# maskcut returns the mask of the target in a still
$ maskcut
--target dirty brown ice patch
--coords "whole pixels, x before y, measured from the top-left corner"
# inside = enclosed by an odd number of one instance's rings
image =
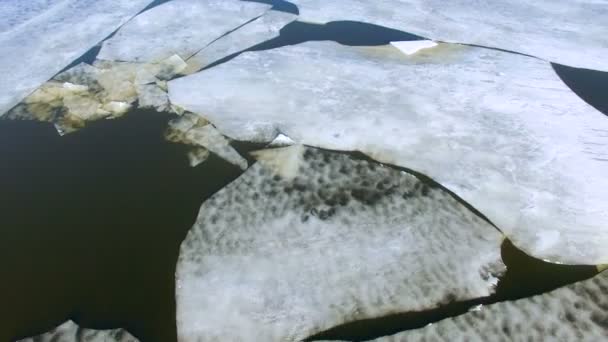
[[[98,329],[123,328],[141,341],[175,341],[174,274],[179,245],[194,222],[199,206],[205,199],[241,174],[242,170],[211,153],[205,163],[195,168],[189,167],[185,146],[168,142],[163,138],[168,121],[177,116],[148,110],[135,110],[118,119],[93,122],[86,129],[60,137],[51,124],[32,121],[0,121],[0,263],[0,341],[9,341],[45,333],[72,318],[81,328]],[[238,144],[237,149],[247,150],[247,144]]]

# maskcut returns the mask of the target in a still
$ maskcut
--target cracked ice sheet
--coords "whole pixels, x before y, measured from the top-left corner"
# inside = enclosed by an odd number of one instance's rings
[[[605,117],[577,97],[556,75],[549,63],[537,59],[495,50],[448,44],[422,50],[409,57],[391,46],[377,47],[348,47],[329,42],[310,42],[266,51],[248,52],[226,63],[190,76],[169,82],[169,94],[172,102],[205,117],[223,133],[236,140],[270,141],[280,131],[300,143],[338,150],[359,150],[383,162],[404,166],[427,175],[448,188],[479,210],[507,234],[518,247],[541,259],[572,264],[602,264],[608,262],[608,138],[608,122]]]
[[[81,328],[72,321],[68,321],[56,328],[44,334],[34,337],[21,340],[18,342],[103,342],[138,342],[138,340],[122,329],[106,330],[94,330]]]
[[[484,306],[479,310],[469,312],[463,315],[437,322],[420,329],[412,330],[388,337],[378,338],[375,342],[426,341],[469,341],[473,342],[494,341],[543,341],[547,340],[564,342],[575,341],[604,341],[608,339],[608,276],[608,272],[604,272],[591,279],[573,284],[538,296]]]
[[[235,0],[209,0],[203,1],[181,0],[174,0],[156,7],[138,16],[123,27],[110,39],[104,42],[103,46],[97,57],[98,59],[119,61],[140,62],[156,62],[176,54],[185,60],[193,55],[213,41],[232,30],[261,15],[269,9],[271,5]]]
[[[354,159],[346,154],[295,145],[289,147],[259,151],[253,154],[259,160],[239,178],[204,203],[195,224],[182,244],[176,273],[177,327],[180,341],[297,341],[341,323],[398,312],[429,309],[446,302],[482,297],[493,293],[497,278],[504,270],[500,255],[501,233],[468,210],[445,191],[427,186],[410,174],[372,162]]]
[[[550,61],[571,66],[608,71],[608,29],[606,23],[608,12],[608,2],[604,0],[575,0],[565,1],[543,0],[532,1],[522,0],[496,1],[485,0],[479,1],[458,0],[454,1],[432,0],[380,0],[376,1],[358,0],[329,1],[325,0],[294,0],[300,11],[300,20],[321,23],[340,20],[352,20],[390,27],[438,41],[462,43],[493,47],[531,55]]]
[[[148,5],[152,0],[135,0],[131,1],[111,0],[102,1],[92,0],[64,0],[51,5],[42,1],[36,1],[32,9],[36,13],[26,14],[30,5],[29,1],[20,1],[16,8],[8,11],[8,16],[23,12],[17,17],[12,28],[3,27],[0,36],[0,45],[2,49],[0,56],[0,73],[3,77],[0,87],[0,117],[25,97],[71,62],[79,57]],[[0,18],[4,21],[6,13],[1,13]],[[12,0],[8,2],[12,4],[6,6],[15,6]]]
[[[191,68],[201,69],[206,66],[223,58],[251,47],[263,42],[279,36],[280,31],[283,27],[297,18],[297,15],[276,11],[268,11],[267,13],[248,24],[214,42],[193,56],[188,60],[188,64],[193,66]]]

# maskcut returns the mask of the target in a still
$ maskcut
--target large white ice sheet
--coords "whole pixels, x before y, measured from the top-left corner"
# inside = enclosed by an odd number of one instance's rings
[[[394,28],[435,40],[473,44],[510,50],[539,57],[550,61],[573,66],[608,71],[608,1],[604,0],[508,0],[504,1],[486,0],[471,1],[467,0],[374,0],[292,0],[299,8],[301,20],[324,23],[339,20],[355,20]]]
[[[487,296],[493,292],[496,278],[505,270],[499,255],[503,237],[500,232],[468,210],[444,190],[427,186],[410,174],[372,162],[354,159],[348,155],[295,146],[255,152],[258,162],[234,182],[209,199],[202,206],[197,221],[182,244],[176,274],[177,326],[180,341],[300,341],[308,336],[342,323],[399,312],[423,310],[436,307],[443,303]]]
[[[604,272],[591,279],[570,285],[551,292],[528,298],[494,304],[469,313],[432,324],[420,329],[405,332],[392,336],[380,338],[374,341],[378,342],[425,341],[467,341],[474,342],[497,341],[558,341],[562,342],[575,341],[608,341],[608,299],[606,292],[608,285],[608,272]]]
[[[43,1],[36,1],[29,13],[30,5],[28,1],[20,1],[17,7],[11,7],[7,14],[0,14],[0,19],[7,19],[6,16],[16,15],[14,22],[0,27],[0,74],[2,78],[0,85],[0,116],[71,62],[80,56],[149,4],[152,0],[135,0],[131,1],[113,0],[63,0],[50,4]],[[4,6],[16,6],[13,2]]]
[[[329,42],[310,42],[304,44],[257,52],[248,52],[224,64],[169,83],[170,100],[176,104],[205,117],[226,135],[239,140],[270,141],[279,131],[299,142],[333,149],[362,151],[381,161],[408,167],[431,177],[451,190],[478,209],[508,235],[518,247],[537,257],[558,262],[581,264],[608,263],[608,121],[606,117],[578,98],[555,74],[549,63],[533,58],[487,49],[445,43],[407,56],[393,47],[348,47]]]
[[[174,0],[156,7],[136,17],[126,25],[113,37],[105,42],[98,56],[99,59],[135,62],[157,62],[176,54],[185,60],[216,39],[259,16],[269,9],[270,5],[237,0],[207,0],[203,1],[181,0]]]

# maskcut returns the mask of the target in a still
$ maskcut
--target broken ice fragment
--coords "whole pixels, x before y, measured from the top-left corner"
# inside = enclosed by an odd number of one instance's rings
[[[106,60],[136,62],[157,62],[176,54],[185,60],[216,39],[250,20],[262,15],[271,6],[264,4],[233,0],[212,0],[204,1],[174,0],[158,6],[137,16],[122,28],[111,38],[105,42],[97,58]]]
[[[503,2],[458,0],[447,2],[440,0],[381,0],[375,1],[357,0],[328,1],[324,0],[292,0],[298,6],[300,14],[299,19],[303,21],[321,23],[342,20],[360,21],[400,30],[438,41],[470,44],[497,48],[535,56],[553,62],[578,67],[608,71],[608,36],[606,29],[606,18],[608,14],[608,8],[605,1],[590,0],[560,1],[542,0],[538,1],[514,0]]]
[[[196,66],[196,70],[190,70],[193,72],[226,57],[278,36],[281,29],[290,22],[296,19],[296,15],[288,13],[275,11],[269,11],[262,16],[224,37],[212,43],[196,54],[188,60],[188,64]]]
[[[170,108],[168,96],[166,92],[161,89],[158,85],[154,84],[146,84],[137,86],[138,98],[138,103],[139,107],[144,108],[153,108],[160,112],[166,111]]]
[[[421,50],[431,48],[437,46],[437,43],[429,40],[420,40],[416,41],[401,41],[391,42],[390,44],[394,46],[402,52],[408,55],[412,55],[416,53]]]
[[[299,341],[315,333],[341,323],[398,312],[430,309],[448,301],[476,298],[490,295],[493,291],[493,279],[505,270],[500,257],[502,234],[463,206],[444,190],[423,183],[413,176],[392,168],[339,153],[294,145],[289,147],[260,151],[254,155],[261,161],[252,166],[238,179],[202,204],[197,221],[182,244],[176,274],[177,324],[180,341]]]
[[[123,329],[105,330],[96,330],[81,328],[72,321],[68,321],[56,328],[44,334],[34,337],[21,340],[18,342],[101,342],[138,342],[138,340]]]
[[[165,134],[165,138],[169,141],[191,145],[197,147],[189,152],[190,165],[195,166],[207,159],[209,152],[212,152],[231,163],[237,165],[242,169],[246,169],[248,165],[247,160],[240,155],[230,144],[229,140],[224,137],[224,136],[205,120],[192,113],[184,113],[182,116],[169,122],[169,126]]]
[[[349,47],[330,42],[310,42],[265,51],[247,52],[225,63],[192,75],[168,82],[171,102],[190,111],[204,114],[221,132],[234,139],[269,142],[280,132],[301,143],[337,150],[359,150],[380,161],[409,168],[429,176],[452,191],[481,212],[509,236],[518,247],[540,259],[571,264],[608,264],[608,150],[608,123],[605,116],[578,98],[557,76],[549,63],[533,58],[495,50],[451,44],[441,44],[409,56],[390,46],[372,47]]]
[[[593,278],[564,287],[542,295],[484,306],[479,310],[472,311],[456,317],[446,319],[419,329],[406,331],[396,335],[377,339],[376,342],[409,341],[503,341],[542,341],[546,340],[563,341],[603,341],[608,339],[608,310],[608,298],[605,293],[608,288],[608,272],[603,272]]]
[[[150,3],[150,0],[121,1],[117,0],[100,1],[92,0],[67,0],[46,3],[26,1],[0,1],[0,45],[2,49],[0,56],[0,73],[3,79],[0,85],[0,117],[42,84],[107,36]],[[15,13],[33,11],[14,19],[10,17]],[[3,24],[14,22],[9,28]],[[4,10],[8,5],[8,10]]]

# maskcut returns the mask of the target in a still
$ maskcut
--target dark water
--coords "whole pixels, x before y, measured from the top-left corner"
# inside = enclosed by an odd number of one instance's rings
[[[143,341],[175,341],[174,271],[180,243],[193,223],[203,201],[242,173],[240,169],[214,156],[196,168],[189,167],[185,154],[185,147],[166,142],[161,136],[171,115],[145,111],[136,111],[121,119],[94,123],[81,131],[60,138],[50,124],[21,121],[0,121],[0,325],[0,341],[7,341],[44,332],[68,319],[72,319],[82,326],[92,328],[124,327]],[[529,257],[506,242],[502,249],[503,258],[508,267],[507,275],[499,284],[497,294],[489,298],[447,305],[435,310],[395,315],[345,324],[310,338],[364,340],[422,326],[441,319],[463,313],[473,306],[534,295],[592,276],[595,268],[553,265]],[[318,25],[294,22],[283,29],[280,37],[256,46],[251,50],[261,50],[313,40],[333,40],[346,45],[380,45],[396,40],[414,40],[422,37],[373,25],[347,21]],[[582,98],[608,115],[608,99],[599,92],[608,88],[608,77],[605,73],[553,65],[559,76]],[[92,61],[97,53],[94,47],[78,61]],[[236,143],[235,147],[243,153],[254,147],[245,143]],[[286,1],[282,10],[294,11]]]

